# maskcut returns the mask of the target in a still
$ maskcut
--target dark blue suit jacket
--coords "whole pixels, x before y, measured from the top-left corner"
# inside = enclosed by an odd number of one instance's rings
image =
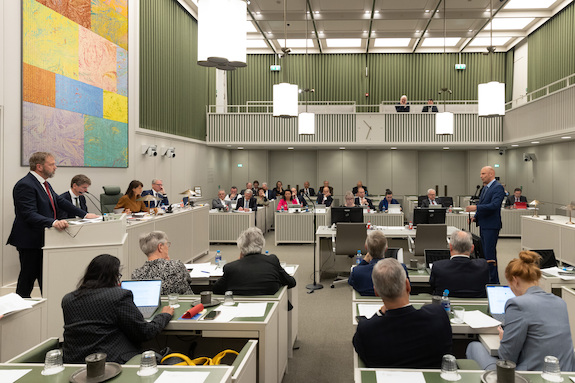
[[[145,203],[147,207],[152,207],[152,208],[161,206],[162,205],[170,206],[167,196],[166,196],[160,201],[150,201],[151,206],[149,206],[149,204],[150,203],[146,202]],[[147,195],[153,195],[153,190],[149,189],[151,190],[146,190],[142,192],[141,197],[143,197]]]
[[[323,194],[319,193],[317,199],[317,204],[325,204],[326,208],[327,207],[330,207],[333,202],[333,198],[332,196],[328,196],[326,199],[325,203],[323,201]]]
[[[82,195],[79,196],[80,209],[84,211],[86,213],[88,213],[88,210],[86,202],[86,197]],[[72,203],[72,198],[69,191],[66,192],[59,195],[71,203],[75,206],[73,202]],[[77,216],[70,213],[68,213],[67,218],[74,218]]]
[[[357,291],[363,296],[375,296],[374,285],[373,286],[372,275],[373,269],[377,262],[381,260],[381,258],[375,258],[377,259],[372,259],[370,263],[368,263],[363,259],[360,264],[354,267],[348,279],[348,283]],[[408,279],[409,281],[409,276],[407,268],[404,263],[402,265],[405,270]]]
[[[387,199],[384,198],[384,199],[380,201],[379,206],[378,206],[380,211],[383,211],[388,210],[388,204]],[[399,204],[399,203],[396,199],[392,198],[391,204]]]
[[[488,265],[485,259],[471,259],[468,257],[455,257],[449,260],[443,260],[434,262],[429,281],[434,295],[442,295],[444,290],[448,288],[450,297],[471,298],[486,298],[486,290],[485,285],[489,283],[489,270]]]
[[[13,190],[13,196],[15,208],[15,218],[11,232],[9,237],[7,243],[19,248],[30,249],[41,249],[44,245],[44,229],[52,227],[54,220],[54,213],[51,206],[50,200],[45,189],[32,174],[29,173],[17,182]],[[57,194],[50,185],[50,190],[57,213],[57,217],[65,217],[66,213],[76,216],[83,217],[86,213],[80,209],[76,208],[73,204]]]
[[[478,226],[479,226],[483,229],[493,229],[498,230],[502,228],[501,213],[502,202],[505,197],[505,191],[502,185],[496,180],[495,180],[489,188],[484,187],[477,205],[477,211],[475,215],[475,220]]]
[[[255,197],[251,197],[249,203],[249,208],[253,211],[257,211],[257,201]],[[236,209],[237,211],[240,207],[244,207],[244,197],[240,197],[237,202]]]

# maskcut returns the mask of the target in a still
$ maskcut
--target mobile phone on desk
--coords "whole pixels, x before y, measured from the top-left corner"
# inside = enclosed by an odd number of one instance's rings
[[[220,313],[220,311],[214,310],[204,316],[203,320],[212,320],[216,318]]]

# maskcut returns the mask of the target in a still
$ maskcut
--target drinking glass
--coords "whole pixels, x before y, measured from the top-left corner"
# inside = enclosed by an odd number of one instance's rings
[[[443,356],[441,368],[441,373],[440,375],[442,379],[449,381],[456,381],[461,379],[461,377],[458,373],[456,359],[453,355],[447,354]]]
[[[156,359],[156,356],[154,351],[149,350],[142,353],[139,371],[136,373],[140,376],[149,376],[155,374],[158,370]]]
[[[41,371],[42,375],[51,375],[56,374],[64,370],[63,361],[63,357],[62,352],[59,348],[54,350],[51,350],[46,353],[45,358],[45,363],[44,368],[42,372]]]

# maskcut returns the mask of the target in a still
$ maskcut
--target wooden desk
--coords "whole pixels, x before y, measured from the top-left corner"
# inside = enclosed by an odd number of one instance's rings
[[[134,382],[153,382],[161,375],[163,371],[174,371],[191,372],[195,371],[210,372],[204,383],[231,383],[232,372],[233,368],[230,366],[159,366],[159,370],[156,374],[144,378],[137,375],[139,368],[137,365],[122,365],[122,372],[116,377],[108,381],[113,383]],[[44,367],[43,364],[27,364],[0,364],[0,370],[18,370],[22,369],[31,371],[18,380],[17,383],[68,383],[71,375],[85,366],[77,365],[65,365],[65,370],[55,375],[45,376],[41,374]]]
[[[241,232],[250,227],[255,226],[256,212],[219,212],[209,211],[209,243],[235,243]]]
[[[0,320],[0,362],[4,362],[38,344],[47,338],[47,304],[46,299],[26,299],[33,302],[34,306],[29,309],[7,314]]]
[[[553,249],[557,260],[571,265],[575,265],[575,253],[573,250],[575,247],[575,225],[567,224],[569,218],[564,216],[556,215],[552,215],[550,220],[546,220],[542,217],[522,216],[521,246],[525,249]]]

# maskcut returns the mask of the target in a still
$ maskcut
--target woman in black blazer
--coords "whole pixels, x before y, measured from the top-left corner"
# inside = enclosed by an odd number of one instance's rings
[[[108,362],[124,363],[143,351],[140,346],[141,342],[151,339],[161,332],[171,319],[174,312],[173,308],[166,306],[150,322],[146,321],[134,303],[132,291],[120,288],[119,283],[121,278],[119,258],[106,254],[102,254],[94,258],[90,263],[76,290],[64,296],[62,303],[64,326],[63,358],[65,363],[85,363],[85,357],[93,353],[100,352],[106,353]]]

